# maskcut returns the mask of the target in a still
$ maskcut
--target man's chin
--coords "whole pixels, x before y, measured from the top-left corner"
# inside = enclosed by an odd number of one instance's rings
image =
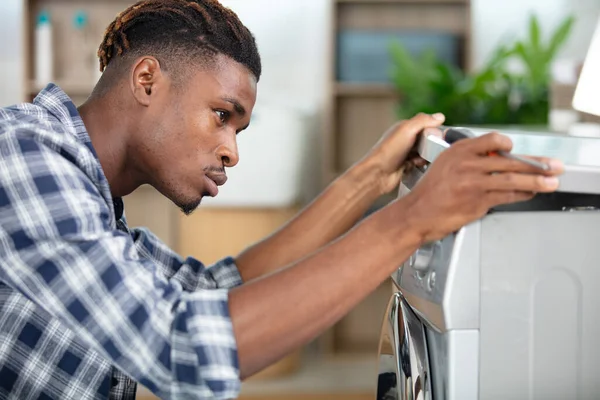
[[[185,215],[189,215],[193,213],[199,206],[201,203],[202,197],[192,201],[187,201],[177,202],[176,204]]]
[[[196,203],[198,204],[188,204],[179,206],[180,210],[186,215],[190,215],[191,214],[197,209],[200,204],[200,202]]]

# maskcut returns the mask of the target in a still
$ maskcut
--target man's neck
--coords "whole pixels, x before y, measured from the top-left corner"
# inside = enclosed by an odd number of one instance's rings
[[[100,98],[91,98],[78,108],[80,114],[98,157],[104,173],[109,183],[113,197],[122,197],[130,193],[144,182],[137,175],[132,165],[135,158],[128,154],[128,148],[127,144],[131,133],[129,129],[129,118],[124,117],[128,114],[122,110],[127,109],[107,95]]]

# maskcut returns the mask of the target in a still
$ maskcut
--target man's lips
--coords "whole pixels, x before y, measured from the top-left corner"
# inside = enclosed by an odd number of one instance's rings
[[[210,180],[214,181],[217,186],[221,186],[225,184],[227,180],[227,178],[226,174],[222,173],[207,173],[206,175]]]
[[[205,175],[204,177],[203,177],[206,183],[205,187],[206,193],[204,194],[207,194],[212,197],[215,197],[218,193],[218,187],[216,183],[212,179]]]
[[[206,182],[206,189],[208,193],[211,197],[214,197],[219,193],[218,186],[224,185],[227,180],[227,177],[225,173],[219,173],[209,172],[204,175]]]

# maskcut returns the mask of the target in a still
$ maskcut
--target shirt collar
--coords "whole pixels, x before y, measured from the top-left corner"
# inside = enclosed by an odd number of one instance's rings
[[[76,106],[68,95],[59,87],[55,84],[49,83],[34,99],[32,103],[44,109],[51,115],[58,120],[61,125],[66,127],[77,139],[81,143],[85,145],[92,153],[98,165],[98,179],[107,183],[97,154],[92,144],[91,139]],[[113,198],[113,205],[117,220],[121,219],[123,212],[123,203],[121,198]]]
[[[77,140],[88,147],[98,161],[98,157],[82,119],[75,105],[69,96],[59,87],[56,84],[50,83],[37,95],[33,101],[34,104],[44,109],[55,118],[57,119],[60,124],[68,129],[72,134],[76,136]]]

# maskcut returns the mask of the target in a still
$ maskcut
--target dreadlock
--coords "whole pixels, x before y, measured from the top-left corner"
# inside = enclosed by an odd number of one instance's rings
[[[223,6],[216,0],[146,0],[140,1],[121,12],[107,28],[98,52],[101,73],[116,57],[139,56],[144,53],[153,55],[158,58],[165,69],[173,56],[188,57],[208,57],[223,54],[247,67],[258,80],[261,73],[261,61],[253,35],[241,22],[233,11]]]

